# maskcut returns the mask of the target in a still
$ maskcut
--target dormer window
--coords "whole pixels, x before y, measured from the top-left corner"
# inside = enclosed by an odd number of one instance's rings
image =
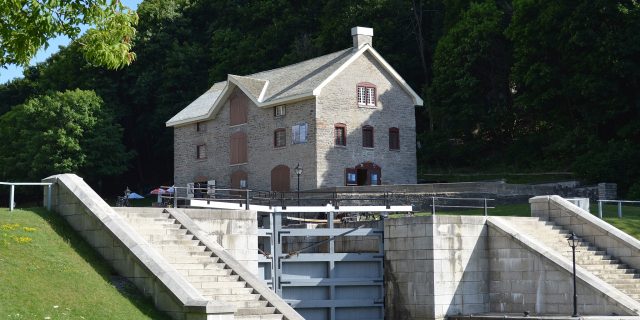
[[[360,106],[375,107],[377,99],[376,92],[376,86],[370,83],[366,82],[362,82],[357,85],[357,95],[358,105]]]

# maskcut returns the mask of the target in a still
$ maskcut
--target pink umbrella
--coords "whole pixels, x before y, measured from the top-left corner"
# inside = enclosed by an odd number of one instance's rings
[[[167,192],[167,191],[161,188],[155,188],[157,189],[153,189],[150,193],[150,194],[154,194],[158,195],[159,194],[163,194]]]

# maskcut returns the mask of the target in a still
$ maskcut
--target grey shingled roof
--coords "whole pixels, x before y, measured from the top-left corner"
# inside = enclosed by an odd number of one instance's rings
[[[243,76],[229,75],[229,79],[240,84],[254,100],[258,100],[265,84],[267,84],[267,89],[261,102],[268,102],[297,96],[303,94],[312,94],[313,90],[317,87],[352,56],[358,50],[353,48],[343,50],[280,68],[270,70]],[[228,81],[223,81],[214,84],[210,89],[169,120],[168,123],[182,122],[206,116],[216,100],[222,93]]]

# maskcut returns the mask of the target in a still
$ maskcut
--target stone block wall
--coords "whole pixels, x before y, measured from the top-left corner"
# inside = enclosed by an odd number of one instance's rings
[[[134,283],[140,291],[152,298],[157,308],[167,313],[171,318],[182,320],[202,319],[231,320],[235,310],[234,306],[206,300],[174,270],[168,270],[168,264],[158,254],[145,244],[142,238],[78,176],[71,174],[51,176],[42,182],[52,182],[52,210],[60,214],[118,273]]]
[[[246,171],[248,188],[256,190],[271,190],[271,170],[278,165],[287,165],[290,169],[291,190],[295,190],[297,178],[294,169],[299,162],[304,169],[299,181],[301,190],[316,188],[315,113],[315,98],[287,104],[285,116],[275,118],[273,108],[258,108],[248,97],[248,120],[246,124],[229,126],[229,101],[218,111],[214,118],[205,122],[206,130],[202,132],[196,132],[196,123],[174,127],[174,183],[181,188],[198,179],[216,180],[219,186],[230,187],[231,174],[238,170]],[[248,163],[230,165],[230,135],[239,131],[247,133]],[[302,144],[292,144],[292,126],[303,122],[308,123],[307,142]],[[274,148],[274,131],[280,128],[286,128],[286,147]],[[196,159],[196,146],[206,143],[206,159]],[[237,87],[233,94],[245,94]]]
[[[383,184],[398,184],[417,183],[417,173],[415,118],[415,108],[411,96],[401,88],[391,74],[385,72],[383,68],[369,53],[365,53],[354,61],[343,71],[323,88],[317,99],[317,173],[317,188],[345,185],[345,168],[352,168],[361,163],[370,161],[381,167],[381,180]],[[378,100],[376,107],[359,107],[357,101],[357,83],[368,82],[375,85]],[[346,146],[335,146],[334,127],[338,123],[346,124]],[[373,127],[374,148],[363,148],[362,128],[365,124]],[[389,131],[391,127],[399,128],[400,140],[400,150],[389,150]]]
[[[489,266],[490,274],[489,292],[490,300],[490,312],[495,313],[507,313],[522,314],[527,311],[533,314],[560,314],[569,315],[573,313],[573,281],[571,272],[555,263],[548,257],[526,247],[507,233],[493,226],[488,228],[490,260]],[[609,315],[615,313],[621,315],[629,314],[629,310],[622,307],[617,303],[589,285],[579,278],[577,284],[579,307],[581,313],[589,315]]]
[[[190,218],[238,261],[242,263],[252,273],[257,276],[258,272],[258,249],[257,220],[255,211],[233,210],[199,209],[175,209],[182,211]]]
[[[590,213],[581,209],[559,196],[538,196],[530,199],[531,209],[531,215],[535,217],[540,217],[544,219],[549,220],[570,230],[580,237],[602,249],[605,249],[609,253],[635,269],[640,269],[640,241],[632,237]]]
[[[386,319],[444,319],[447,315],[480,313],[489,312],[488,259],[485,217],[436,216],[432,217],[406,218],[385,220],[385,257]]]

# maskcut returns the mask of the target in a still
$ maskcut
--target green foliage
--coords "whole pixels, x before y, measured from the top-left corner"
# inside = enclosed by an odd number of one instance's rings
[[[138,20],[136,13],[125,6],[120,1],[100,0],[81,1],[77,0],[43,1],[10,0],[4,1],[0,9],[0,16],[3,22],[0,28],[0,66],[8,64],[16,64],[26,66],[39,49],[48,45],[48,40],[59,35],[65,35],[73,39],[77,38],[80,33],[80,26],[84,24],[92,26],[78,41],[81,45],[84,54],[88,62],[114,69],[129,65],[135,58],[135,54],[131,50],[132,46],[131,41],[135,33],[135,26]]]
[[[113,122],[112,116],[104,108],[102,99],[91,91],[74,90],[39,96],[17,106],[0,117],[0,139],[5,142],[0,145],[0,161],[1,175],[2,179],[37,180],[55,173],[78,172],[90,179],[102,176],[118,174],[125,170],[130,156],[121,143],[121,128]]]

